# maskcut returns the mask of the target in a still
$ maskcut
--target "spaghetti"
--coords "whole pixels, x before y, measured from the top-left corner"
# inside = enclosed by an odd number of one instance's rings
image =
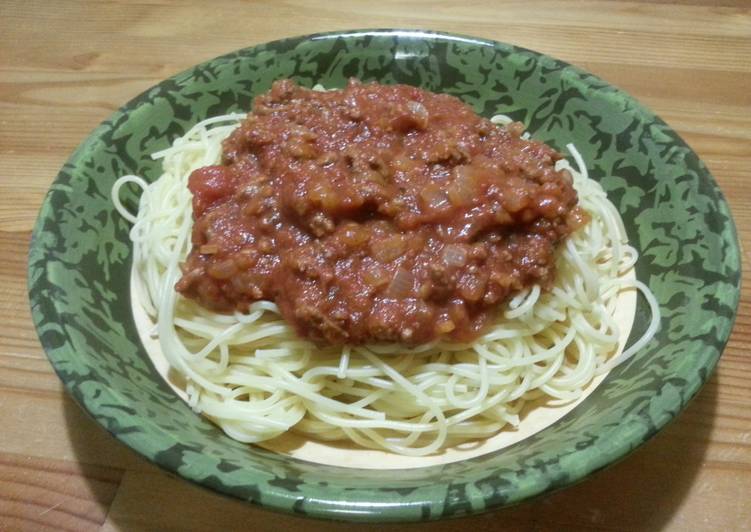
[[[261,442],[291,430],[319,440],[349,440],[358,446],[423,457],[464,441],[489,437],[509,425],[517,427],[524,404],[543,397],[565,402],[575,400],[591,380],[632,356],[656,333],[660,308],[646,285],[626,275],[637,261],[637,251],[627,244],[622,220],[598,183],[588,178],[585,164],[572,144],[567,147],[577,165],[575,169],[563,158],[555,167],[571,172],[581,207],[589,213],[592,221],[569,237],[559,251],[555,283],[549,292],[535,286],[513,297],[478,339],[468,344],[439,340],[414,347],[380,344],[324,348],[299,338],[271,301],[254,302],[247,313],[223,314],[212,312],[174,292],[182,262],[189,253],[192,216],[188,176],[198,168],[220,161],[223,141],[245,115],[233,114],[203,120],[153,159],[162,159],[163,175],[151,185],[138,176],[122,176],[112,188],[113,203],[125,219],[132,223],[134,297],[155,323],[153,331],[171,367],[184,377],[189,405],[218,424],[229,436],[244,442]],[[645,335],[614,358],[621,332],[613,317],[619,293],[636,288],[644,295],[653,315]],[[129,212],[118,199],[121,186],[131,183],[142,189],[137,215]],[[491,120],[496,123],[508,122],[500,114]]]

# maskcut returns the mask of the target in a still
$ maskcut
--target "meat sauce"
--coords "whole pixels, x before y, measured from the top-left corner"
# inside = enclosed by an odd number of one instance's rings
[[[548,288],[554,279],[554,252],[558,243],[587,220],[578,205],[570,174],[553,168],[561,155],[543,143],[522,139],[523,128],[518,122],[502,128],[481,117],[456,98],[403,85],[363,84],[353,79],[345,89],[319,93],[283,79],[254,100],[252,112],[224,143],[222,164],[196,169],[188,179],[193,198],[193,245],[175,289],[182,294],[215,311],[246,311],[255,300],[273,300],[300,336],[331,345],[391,341],[417,345],[443,336],[460,342],[474,339],[508,296],[535,283]]]

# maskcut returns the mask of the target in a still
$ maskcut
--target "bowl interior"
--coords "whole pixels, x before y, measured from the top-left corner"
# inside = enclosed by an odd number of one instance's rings
[[[726,203],[704,165],[671,128],[623,92],[593,76],[555,59],[512,46],[465,37],[416,31],[386,30],[316,35],[273,42],[216,58],[161,83],[127,104],[94,131],[66,163],[48,193],[35,229],[30,253],[29,284],[33,315],[42,344],[61,379],[80,404],[117,438],[160,466],[209,488],[276,509],[321,517],[358,520],[417,520],[459,515],[508,504],[572,482],[620,458],[646,440],[677,414],[709,376],[728,337],[737,306],[740,264],[735,230]],[[134,327],[128,288],[131,262],[127,223],[115,212],[110,200],[110,189],[117,176],[134,173],[154,181],[161,170],[148,154],[166,147],[200,119],[232,111],[248,111],[253,96],[268,89],[273,81],[288,76],[307,86],[341,87],[349,77],[392,83],[405,83],[455,95],[486,116],[502,112],[525,124],[534,137],[562,150],[573,141],[588,163],[590,174],[601,182],[622,214],[632,244],[641,252],[636,274],[657,295],[662,311],[662,327],[652,342],[627,364],[616,368],[592,395],[558,423],[519,443],[495,453],[452,464],[400,471],[353,470],[307,463],[236,442],[186,406],[163,382],[151,365]],[[635,338],[649,322],[648,307],[640,301],[631,338]],[[124,202],[134,210],[138,202],[134,189]]]

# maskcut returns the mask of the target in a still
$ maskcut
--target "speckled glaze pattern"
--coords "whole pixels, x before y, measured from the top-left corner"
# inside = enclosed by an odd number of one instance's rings
[[[87,138],[61,170],[45,200],[34,231],[29,260],[29,288],[33,317],[42,343],[57,373],[76,400],[117,439],[167,470],[206,487],[269,508],[313,517],[363,521],[415,521],[461,516],[507,505],[575,482],[631,452],[675,417],[704,383],[715,366],[731,330],[739,295],[740,259],[735,229],[726,203],[704,164],[672,129],[628,95],[596,77],[555,59],[513,46],[466,37],[417,31],[367,30],[292,38],[246,49],[206,62],[163,82],[126,104]],[[268,89],[274,79],[290,77],[307,86],[341,87],[350,76],[387,83],[405,83],[458,96],[486,117],[501,111],[526,124],[535,137],[562,150],[572,140],[623,215],[631,241],[641,252],[636,275],[654,291],[662,310],[661,331],[631,362],[616,369],[588,399],[556,424],[511,447],[477,458],[447,465],[400,471],[354,470],[306,463],[233,441],[207,420],[195,414],[160,380],[139,341],[130,308],[129,281],[131,258],[127,224],[113,209],[109,191],[117,176],[134,173],[156,180],[161,170],[148,154],[165,147],[200,119],[226,112],[248,110],[253,96]],[[647,326],[649,308],[639,303],[633,338]],[[134,209],[138,201],[134,189],[124,202]]]

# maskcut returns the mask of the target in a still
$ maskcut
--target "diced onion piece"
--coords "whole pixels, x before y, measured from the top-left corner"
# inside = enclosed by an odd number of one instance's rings
[[[370,233],[363,227],[356,224],[349,224],[342,229],[340,238],[347,246],[355,248],[366,243],[369,239]]]
[[[399,257],[405,251],[406,245],[405,241],[402,235],[396,234],[374,242],[371,245],[371,255],[377,260],[383,263],[387,263],[392,261]]]
[[[387,296],[391,298],[400,299],[404,298],[411,294],[414,280],[414,275],[410,272],[400,267],[396,272],[387,290]]]
[[[251,268],[257,263],[258,259],[258,252],[253,248],[245,248],[234,254],[233,259],[238,269],[242,270],[246,270]]]
[[[311,201],[320,205],[325,211],[330,212],[336,209],[340,206],[340,201],[337,194],[328,183],[322,181],[314,184],[311,188],[308,195]]]
[[[477,193],[477,184],[470,168],[466,166],[458,166],[454,169],[455,179],[448,190],[448,195],[452,204],[459,207],[470,205],[473,201]]]
[[[370,287],[376,289],[385,285],[389,282],[390,278],[389,272],[381,267],[376,266],[363,271],[363,281]]]
[[[410,100],[406,103],[408,108],[415,120],[416,126],[420,129],[424,129],[428,124],[428,112],[425,106],[419,102]]]
[[[200,254],[204,254],[208,255],[215,254],[219,251],[219,247],[217,245],[213,244],[205,244],[201,246],[200,245],[199,252]]]
[[[391,120],[391,127],[397,131],[406,132],[413,129],[425,129],[428,124],[428,112],[424,105],[416,101],[408,101],[404,107],[401,104],[394,106],[397,113]]]
[[[517,137],[521,137],[525,131],[525,127],[523,123],[516,121],[510,123],[505,126],[508,131],[512,136]]]
[[[421,190],[420,195],[424,208],[429,211],[433,211],[441,209],[449,205],[449,201],[447,193],[438,184],[430,183]]]
[[[447,266],[460,268],[466,264],[468,255],[467,251],[462,245],[450,244],[444,247],[442,254],[442,260]]]
[[[435,328],[436,334],[446,334],[452,332],[456,327],[453,321],[449,319],[442,319],[437,322]]]
[[[467,311],[463,302],[459,300],[453,300],[448,307],[448,311],[451,318],[454,323],[467,323],[469,318]]]
[[[571,228],[572,231],[575,231],[585,225],[589,222],[591,218],[590,214],[579,206],[577,206],[566,214],[566,219],[567,223]]]
[[[465,275],[461,280],[459,287],[460,293],[465,300],[471,302],[477,302],[485,295],[486,281],[483,279],[474,275]]]
[[[515,186],[510,182],[503,192],[503,207],[510,213],[517,213],[529,205],[529,197],[528,190],[522,186]]]
[[[321,204],[324,209],[329,212],[333,211],[339,208],[341,204],[338,194],[337,194],[329,189],[329,192],[323,195]]]
[[[367,173],[366,178],[367,180],[377,184],[385,186],[387,182],[385,177],[380,171],[372,170]]]
[[[410,159],[407,155],[403,154],[395,158],[390,161],[391,168],[395,172],[408,172],[412,170],[420,164],[417,161]]]
[[[235,263],[231,258],[208,265],[207,270],[208,274],[215,279],[224,280],[228,279],[238,272]]]
[[[432,293],[433,289],[432,283],[428,282],[423,282],[420,286],[418,290],[419,297],[423,299],[427,299],[430,295]]]

